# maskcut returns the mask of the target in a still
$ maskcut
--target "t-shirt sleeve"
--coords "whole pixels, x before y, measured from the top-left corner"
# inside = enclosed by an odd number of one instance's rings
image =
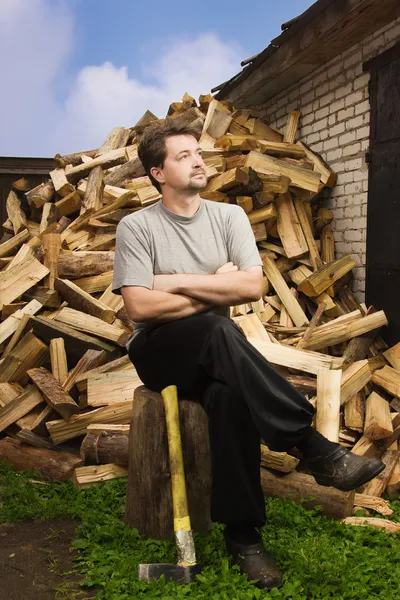
[[[113,293],[121,295],[121,287],[126,286],[138,286],[152,289],[154,277],[150,245],[145,234],[137,224],[133,225],[122,220],[117,226],[112,289]]]
[[[227,243],[229,260],[239,267],[239,270],[244,270],[254,266],[262,266],[263,264],[258,250],[253,232],[248,218],[242,207],[237,208],[231,212],[227,223]]]

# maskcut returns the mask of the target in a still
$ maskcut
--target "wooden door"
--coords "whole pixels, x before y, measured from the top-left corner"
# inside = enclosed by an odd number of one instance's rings
[[[371,124],[369,162],[369,182],[367,220],[366,278],[366,302],[386,311],[390,326],[382,333],[388,343],[392,344],[400,341],[400,42],[394,47],[380,55],[365,65],[365,70],[369,70],[371,75],[370,84]]]

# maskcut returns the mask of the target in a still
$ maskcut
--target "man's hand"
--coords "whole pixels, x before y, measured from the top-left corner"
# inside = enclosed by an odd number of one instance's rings
[[[229,262],[223,265],[218,269],[217,270],[215,274],[226,273],[238,271],[238,266],[233,264],[233,262]]]

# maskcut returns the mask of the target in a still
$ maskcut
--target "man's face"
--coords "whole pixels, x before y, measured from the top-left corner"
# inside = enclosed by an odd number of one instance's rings
[[[203,161],[199,144],[193,136],[189,135],[178,135],[166,138],[166,145],[167,155],[163,167],[156,170],[158,174],[157,180],[161,179],[160,183],[167,187],[181,191],[191,191],[196,192],[205,188],[207,184],[206,167]]]

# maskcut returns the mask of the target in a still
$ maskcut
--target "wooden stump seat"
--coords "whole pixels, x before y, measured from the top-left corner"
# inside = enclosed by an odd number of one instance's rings
[[[173,523],[172,500],[167,434],[163,401],[161,395],[142,386],[135,390],[129,440],[128,486],[125,515],[125,524],[138,529],[140,534],[155,539],[170,539],[173,535]],[[193,530],[205,534],[211,528],[210,511],[211,473],[207,414],[199,403],[179,398],[182,443],[189,510]]]

